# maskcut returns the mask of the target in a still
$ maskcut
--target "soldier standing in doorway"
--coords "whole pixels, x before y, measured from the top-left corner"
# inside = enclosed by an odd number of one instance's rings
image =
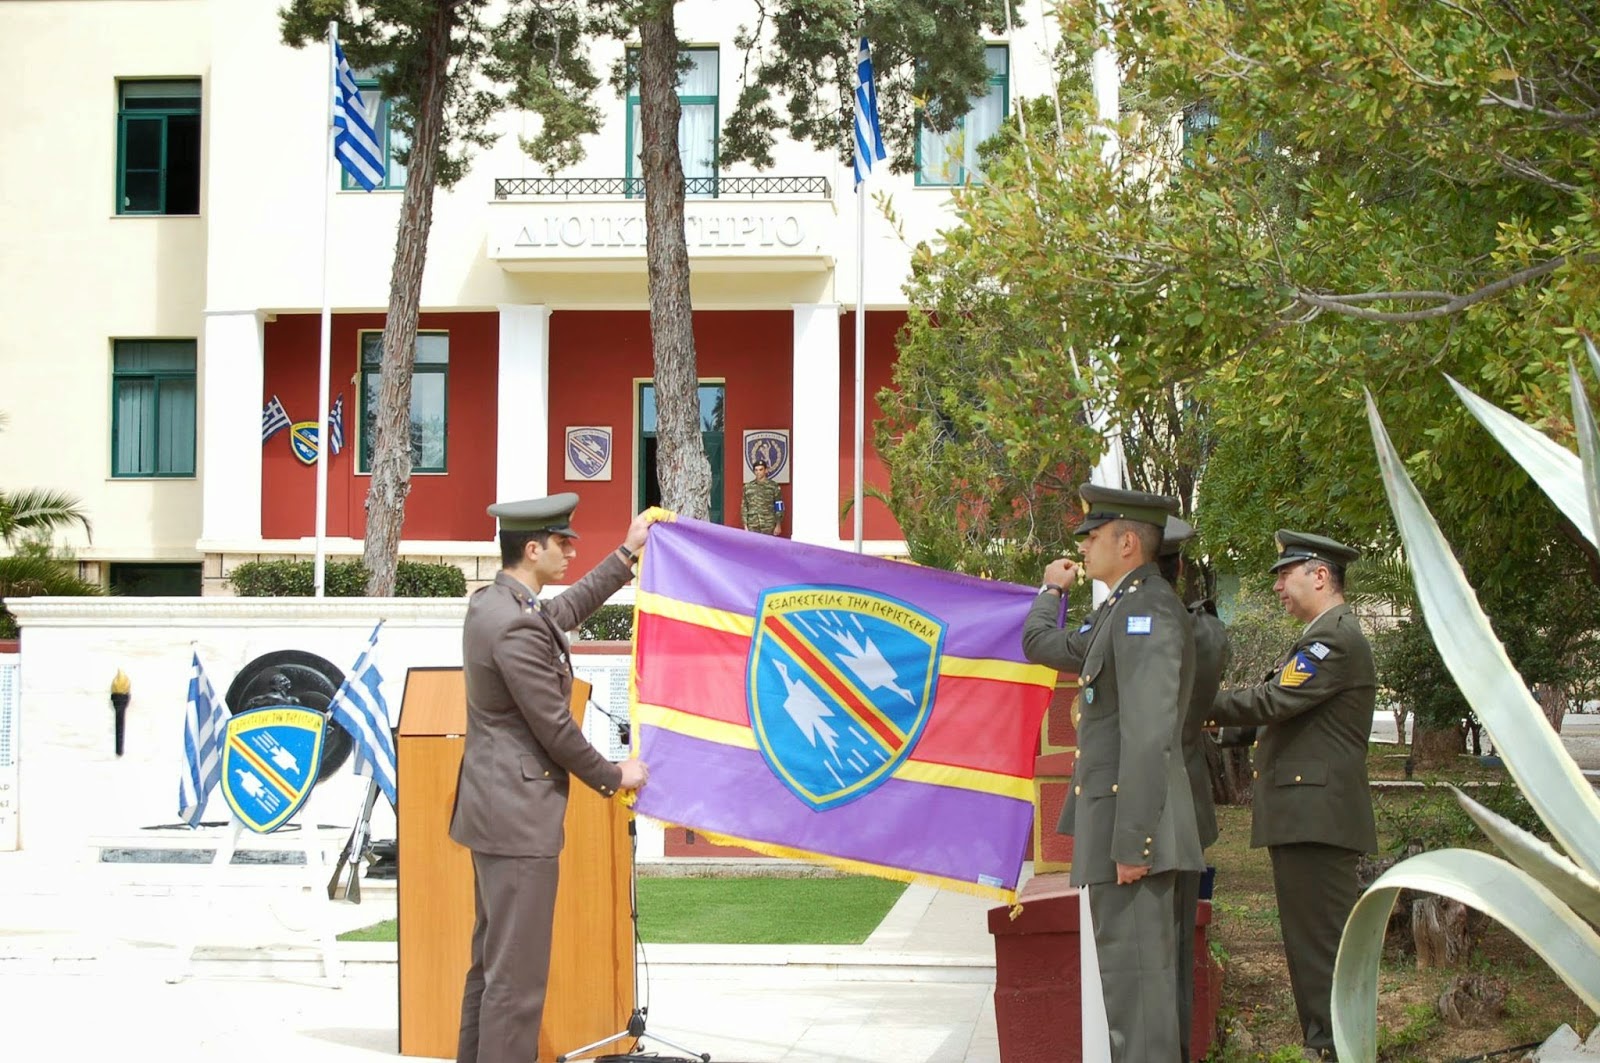
[[[759,459],[751,466],[756,478],[745,484],[742,497],[741,516],[743,527],[747,530],[764,534],[781,535],[781,486],[768,479],[769,467],[765,461]]]

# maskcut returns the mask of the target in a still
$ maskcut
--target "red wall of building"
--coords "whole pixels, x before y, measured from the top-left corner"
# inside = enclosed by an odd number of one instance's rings
[[[447,474],[413,474],[402,536],[409,540],[490,541],[496,528],[484,509],[495,500],[497,425],[498,315],[494,313],[421,314],[420,329],[449,331]],[[383,314],[339,314],[332,319],[330,404],[344,394],[345,449],[329,458],[327,535],[362,539],[365,533],[365,502],[371,476],[356,473],[359,441],[358,379],[359,331],[383,328]],[[263,405],[275,394],[294,422],[317,420],[320,316],[312,314],[281,315],[264,327],[265,364]],[[314,535],[316,469],[293,456],[286,428],[262,445],[262,536],[271,539],[291,539]]]
[[[575,526],[583,536],[571,575],[580,576],[622,539],[637,508],[636,423],[637,379],[654,376],[648,313],[643,311],[555,311],[550,317],[550,366],[549,483],[551,492],[577,491],[582,498]],[[745,429],[792,429],[793,316],[789,311],[701,311],[693,317],[700,379],[725,383],[724,521],[737,527],[742,475],[740,450]],[[565,476],[564,448],[566,428],[583,425],[610,426],[614,435],[611,481],[568,481]]]
[[[907,319],[904,311],[867,311],[865,330],[866,362],[863,482],[887,493],[889,486],[889,474],[874,445],[875,423],[883,414],[876,397],[881,389],[892,385],[893,366],[897,357],[895,338]],[[850,311],[840,315],[841,389],[840,472],[841,508],[854,494],[854,469],[855,313]],[[887,505],[864,494],[863,538],[868,540],[901,539],[903,534]],[[844,513],[839,525],[841,539],[848,541],[854,537],[854,514]]]

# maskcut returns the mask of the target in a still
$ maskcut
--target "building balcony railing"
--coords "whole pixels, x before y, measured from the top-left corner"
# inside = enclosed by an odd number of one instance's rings
[[[819,176],[751,176],[715,177],[689,177],[684,180],[686,197],[723,199],[736,198],[817,196],[822,199],[831,199],[831,186],[827,178]],[[495,179],[494,198],[499,201],[514,198],[555,198],[562,199],[607,197],[644,198],[645,184],[643,177],[555,178],[554,177]]]

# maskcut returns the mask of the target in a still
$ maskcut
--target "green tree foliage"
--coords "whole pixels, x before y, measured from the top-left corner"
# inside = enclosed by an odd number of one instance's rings
[[[271,560],[247,562],[236,567],[228,578],[239,595],[249,597],[311,597],[314,592],[313,562],[308,561]],[[466,593],[465,577],[460,568],[449,563],[428,563],[403,560],[397,564],[395,597],[432,598],[464,597]],[[330,597],[358,597],[364,595],[370,575],[361,561],[328,561],[325,574],[325,596]]]
[[[1593,147],[1600,124],[1600,29],[1588,8],[1546,0],[1433,4],[1335,0],[1157,0],[1119,6],[1114,37],[1126,79],[1117,165],[1106,167],[1090,101],[1067,86],[1062,127],[1032,121],[1028,138],[1013,129],[987,168],[987,186],[957,194],[962,234],[919,255],[910,297],[923,314],[910,325],[903,359],[951,353],[996,330],[1037,339],[1040,374],[1057,381],[1055,421],[1083,424],[1085,402],[1112,408],[1125,433],[1138,434],[1151,406],[1180,400],[1181,419],[1168,433],[1187,440],[1201,480],[1195,509],[1203,547],[1222,570],[1259,571],[1277,527],[1306,526],[1386,553],[1393,534],[1367,447],[1360,390],[1371,388],[1402,452],[1478,588],[1513,590],[1534,563],[1600,573],[1594,555],[1454,400],[1442,375],[1446,372],[1567,444],[1572,438],[1564,375],[1569,350],[1596,325],[1600,179]],[[1098,3],[1070,0],[1062,7],[1068,61],[1097,44]],[[992,436],[1005,441],[1042,432],[1038,404],[1024,401],[986,410]]]
[[[709,510],[710,475],[698,427],[698,396],[674,81],[681,46],[674,23],[675,0],[512,0],[492,7],[484,0],[290,0],[281,13],[284,42],[299,48],[322,40],[329,20],[338,20],[347,55],[354,66],[375,71],[396,125],[408,134],[407,182],[401,209],[383,344],[383,376],[375,427],[364,561],[371,574],[370,595],[391,594],[410,473],[409,406],[420,290],[436,184],[450,187],[465,174],[471,151],[494,142],[487,121],[502,108],[522,109],[539,119],[538,131],[519,142],[528,155],[557,170],[583,158],[583,138],[597,132],[602,112],[594,97],[602,82],[589,57],[592,44],[609,38],[637,46],[637,62],[620,61],[609,73],[618,91],[637,83],[640,97],[642,175],[646,185],[647,256],[660,442],[657,467],[666,506],[702,518]],[[968,98],[987,82],[983,40],[1017,15],[1015,0],[755,0],[755,25],[740,27],[735,45],[746,53],[740,94],[723,127],[721,159],[767,165],[778,133],[849,154],[855,44],[863,30],[874,40],[886,136],[897,147],[898,165],[908,167],[919,102],[935,129],[948,129],[968,108]]]

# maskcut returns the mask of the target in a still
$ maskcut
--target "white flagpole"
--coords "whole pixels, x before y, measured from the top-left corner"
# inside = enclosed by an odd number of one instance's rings
[[[335,44],[337,37],[337,23],[331,20],[328,27],[327,106],[325,121],[325,171],[322,201],[322,300],[320,332],[319,388],[315,522],[314,577],[314,596],[321,598],[325,592],[325,554],[328,460],[330,445],[329,403],[331,364],[331,300],[328,281],[330,206],[335,169],[333,148],[335,75]]]
[[[1101,44],[1093,52],[1091,62],[1091,78],[1102,138],[1102,159],[1108,168],[1115,170],[1118,164],[1120,144],[1115,124],[1120,118],[1120,88],[1116,49],[1112,35],[1116,8],[1115,0],[1101,0]],[[1106,440],[1105,451],[1091,472],[1091,481],[1100,485],[1121,489],[1126,487],[1126,471],[1120,429],[1102,403],[1091,418]]]
[[[863,553],[864,408],[865,344],[865,271],[864,264],[866,211],[865,211],[864,179],[856,185],[858,208],[856,279],[857,291],[854,335],[855,355],[854,430],[853,541],[855,553]]]

